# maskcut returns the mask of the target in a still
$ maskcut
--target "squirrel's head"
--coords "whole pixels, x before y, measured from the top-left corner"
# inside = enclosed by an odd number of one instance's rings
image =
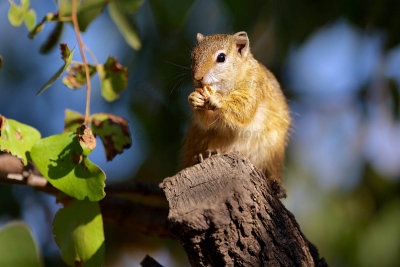
[[[200,33],[197,34],[197,45],[193,50],[191,55],[192,67],[192,75],[196,88],[206,85],[210,85],[216,90],[223,94],[229,88],[233,88],[237,77],[243,72],[243,68],[251,55],[249,45],[249,40],[246,32],[242,31],[232,35],[222,34],[204,36]]]

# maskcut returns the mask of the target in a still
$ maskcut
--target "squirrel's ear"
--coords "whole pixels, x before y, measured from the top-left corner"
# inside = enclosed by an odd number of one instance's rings
[[[199,43],[204,39],[204,35],[200,33],[197,33],[197,42]]]
[[[247,56],[248,53],[250,48],[249,47],[249,40],[246,32],[242,31],[234,34],[235,39],[235,43],[238,53],[242,56]]]

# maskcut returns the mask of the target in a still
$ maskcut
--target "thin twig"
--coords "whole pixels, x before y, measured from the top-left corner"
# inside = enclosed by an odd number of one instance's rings
[[[115,183],[107,185],[106,190],[107,194],[117,195],[124,194],[132,195],[133,194],[137,194],[143,196],[149,196],[153,198],[156,198],[165,200],[165,196],[162,190],[159,188],[157,184],[146,182],[135,181],[133,182],[129,182]]]
[[[157,185],[137,182],[132,182],[125,185],[121,184],[107,185],[106,190],[107,196],[100,202],[103,218],[107,221],[126,228],[146,234],[163,237],[173,237],[169,231],[167,226],[168,206],[163,197],[162,192]],[[0,185],[10,185],[29,186],[34,188],[39,191],[56,196],[61,192],[46,181],[48,180],[40,174],[33,164],[28,164],[28,166],[24,166],[21,160],[9,154],[0,154]],[[140,196],[152,199],[151,204],[147,204]],[[139,195],[139,199],[134,197]]]
[[[59,17],[57,21],[60,22],[68,22],[72,21],[72,16],[68,16],[70,17]]]
[[[85,45],[84,49],[86,49],[86,50],[90,55],[93,60],[94,63],[97,67],[98,63],[97,59],[94,54],[89,47]]]
[[[75,32],[77,37],[78,43],[86,74],[87,95],[86,100],[85,125],[89,124],[90,116],[90,94],[91,90],[90,75],[89,70],[84,51],[84,45],[81,38],[79,26],[77,16],[77,0],[73,0],[72,3],[72,20]]]
[[[119,197],[107,195],[104,199],[99,202],[104,220],[111,223],[149,235],[156,236],[173,238],[173,234],[169,231],[167,223],[168,213],[168,205],[162,206],[147,205],[142,203],[133,201]]]
[[[80,62],[75,60],[71,60],[71,64],[79,65],[83,64]]]
[[[21,160],[7,153],[0,154],[0,185],[4,184],[13,185],[22,185],[35,187],[36,189],[47,192],[52,188],[52,192],[58,192],[57,189],[53,188],[37,169],[34,165],[30,163],[26,166],[24,166]],[[108,195],[136,195],[158,199],[166,199],[161,189],[156,184],[143,182],[125,182],[123,183],[112,183],[107,185],[105,190]]]

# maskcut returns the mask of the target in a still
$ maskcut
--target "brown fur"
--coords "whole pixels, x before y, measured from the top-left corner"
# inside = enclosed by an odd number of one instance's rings
[[[198,35],[198,44],[192,52],[192,75],[194,80],[195,88],[200,88],[206,85],[210,85],[217,91],[213,94],[207,96],[199,89],[197,89],[189,95],[189,101],[194,111],[194,117],[187,134],[183,152],[184,165],[189,166],[197,163],[196,156],[200,154],[207,156],[207,151],[215,151],[222,153],[237,151],[249,158],[251,162],[265,173],[267,178],[280,180],[281,176],[288,129],[290,125],[289,110],[284,96],[276,79],[273,74],[253,57],[250,51],[248,38],[246,33],[240,32],[234,35],[221,34],[208,36]],[[216,63],[216,56],[220,53],[224,53],[227,57],[224,63]]]

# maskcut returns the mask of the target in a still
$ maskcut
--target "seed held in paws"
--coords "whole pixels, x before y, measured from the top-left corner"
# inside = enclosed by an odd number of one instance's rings
[[[215,93],[215,89],[214,89],[210,86],[207,85],[203,87],[203,90],[206,95],[209,96],[213,95]]]

